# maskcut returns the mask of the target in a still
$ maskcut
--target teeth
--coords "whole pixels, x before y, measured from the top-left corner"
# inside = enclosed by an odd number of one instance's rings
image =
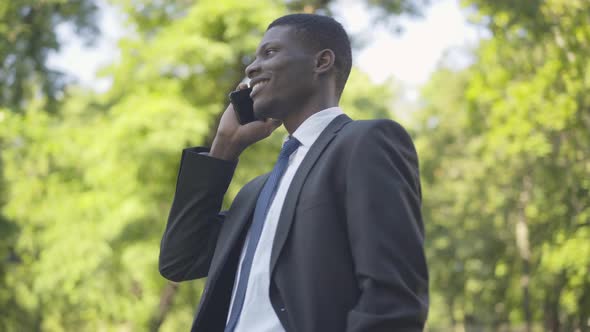
[[[268,81],[264,80],[266,81],[260,81],[255,84],[252,88],[251,96],[255,94],[259,90],[265,86],[268,82]]]

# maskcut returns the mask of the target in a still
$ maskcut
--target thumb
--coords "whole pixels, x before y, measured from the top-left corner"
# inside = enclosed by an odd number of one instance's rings
[[[269,118],[265,120],[266,123],[270,125],[273,129],[273,130],[281,126],[283,121],[276,119]]]
[[[268,135],[272,134],[276,129],[282,125],[282,121],[281,121],[277,119],[267,118],[264,122],[268,129]]]

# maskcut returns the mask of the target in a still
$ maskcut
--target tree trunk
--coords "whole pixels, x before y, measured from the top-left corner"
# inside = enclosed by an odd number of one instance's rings
[[[163,291],[160,298],[160,302],[157,310],[150,322],[149,327],[149,332],[158,332],[172,306],[173,300],[178,288],[178,284],[171,282],[166,285]]]
[[[545,314],[544,321],[544,330],[551,332],[560,332],[560,327],[559,314],[558,301],[559,297],[548,296],[545,300],[544,310]]]
[[[567,282],[567,276],[565,271],[562,271],[554,280],[551,288],[551,292],[546,292],[545,297],[545,301],[544,310],[545,314],[544,329],[546,331],[555,332],[559,332],[563,331],[561,322],[560,317],[559,304],[562,291],[565,286]]]
[[[578,305],[579,309],[579,331],[584,332],[590,332],[590,283],[586,282],[584,287],[582,289],[582,296],[580,297]]]
[[[450,305],[448,306],[449,312],[449,316],[451,320],[451,325],[452,331],[456,331],[457,322],[454,315],[455,307],[455,301],[454,297],[451,297],[448,304]]]
[[[520,204],[516,226],[516,243],[522,263],[522,275],[520,281],[523,293],[522,294],[523,297],[522,308],[524,315],[526,324],[525,331],[530,332],[532,325],[532,318],[530,304],[530,292],[529,288],[530,278],[530,255],[529,232],[526,212],[526,208],[530,200],[530,196],[532,188],[532,181],[529,175],[523,177],[523,189],[519,198]]]

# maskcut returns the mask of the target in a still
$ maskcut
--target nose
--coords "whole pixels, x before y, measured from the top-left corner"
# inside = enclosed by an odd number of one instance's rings
[[[260,71],[260,67],[258,59],[255,59],[252,63],[245,68],[245,76],[251,79],[256,76],[259,72]]]

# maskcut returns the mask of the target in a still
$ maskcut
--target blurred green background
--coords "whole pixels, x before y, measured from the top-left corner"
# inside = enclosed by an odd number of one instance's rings
[[[92,0],[13,0],[0,3],[0,331],[188,331],[203,285],[203,280],[180,284],[169,283],[159,275],[157,267],[159,244],[174,190],[181,148],[188,146],[210,144],[229,92],[240,80],[268,23],[284,13],[299,11],[330,13],[335,3],[329,0],[254,0],[178,1],[132,0],[110,1],[125,15],[127,28],[134,32],[119,41],[120,58],[101,71],[113,80],[109,90],[100,93],[73,83],[71,78],[47,67],[48,54],[61,48],[55,27],[68,21],[81,37],[90,42],[98,36],[96,3]],[[431,277],[431,306],[427,331],[590,331],[590,0],[463,0],[472,22],[490,33],[472,49],[473,64],[458,70],[442,63],[422,90],[417,104],[393,109],[398,92],[395,81],[375,84],[361,71],[354,69],[342,101],[343,109],[355,119],[387,117],[400,121],[414,137],[421,163],[427,252]],[[243,156],[227,197],[228,202],[245,182],[272,167],[284,131],[249,149]],[[421,0],[363,0],[376,14],[377,24],[389,25],[394,34],[399,15],[417,17],[433,2]]]

